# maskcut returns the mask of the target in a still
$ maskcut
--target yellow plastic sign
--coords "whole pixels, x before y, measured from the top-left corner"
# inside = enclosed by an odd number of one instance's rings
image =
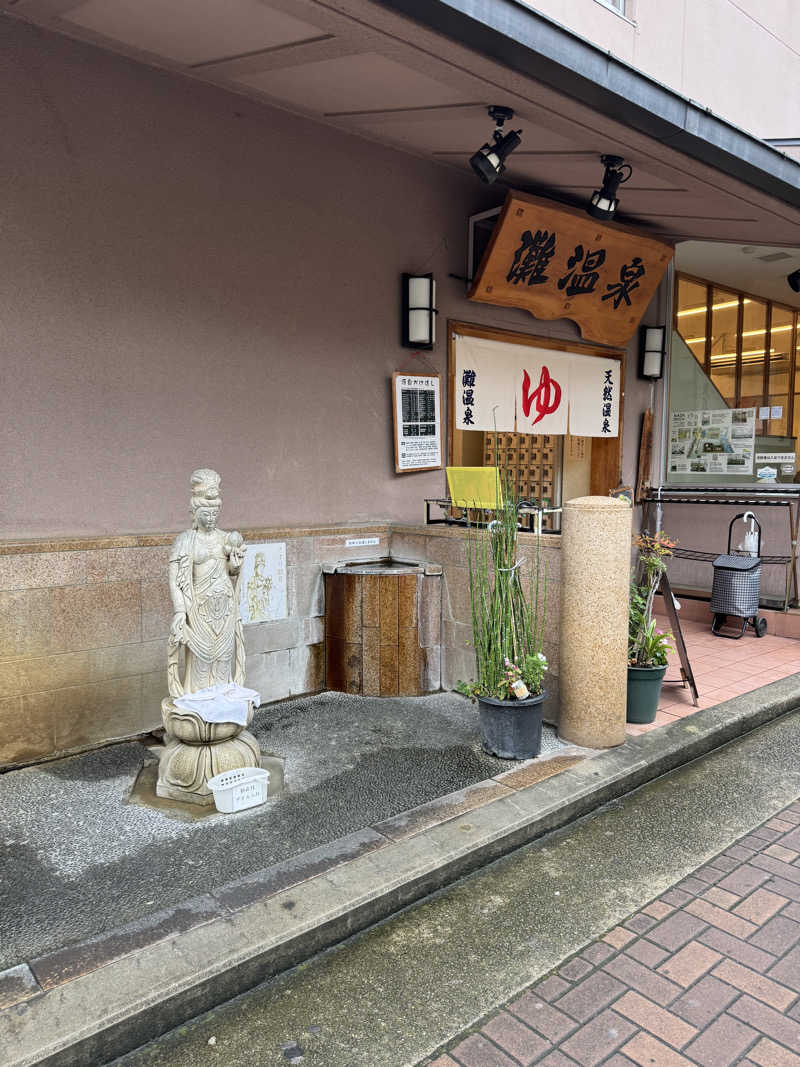
[[[502,508],[502,490],[498,470],[493,466],[488,467],[447,467],[446,471],[451,503],[458,507],[498,510]]]

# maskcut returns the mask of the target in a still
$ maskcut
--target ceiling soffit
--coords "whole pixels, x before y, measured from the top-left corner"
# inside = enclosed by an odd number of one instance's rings
[[[601,179],[600,154],[622,154],[634,167],[633,179],[620,189],[620,218],[651,229],[654,236],[800,246],[800,211],[621,122],[369,0],[227,0],[218,4],[179,0],[0,0],[0,6],[15,16],[151,64],[171,69],[465,172],[470,154],[491,135],[486,105],[499,102],[515,108],[514,128],[523,128],[523,146],[508,159],[507,184],[574,204],[584,204]]]

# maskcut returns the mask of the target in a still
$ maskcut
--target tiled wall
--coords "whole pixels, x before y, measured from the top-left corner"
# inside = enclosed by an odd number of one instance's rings
[[[59,542],[40,551],[9,551],[0,557],[0,764],[25,762],[50,753],[86,746],[96,741],[99,721],[106,737],[120,737],[157,725],[166,654],[164,635],[169,627],[170,598],[163,604],[168,545],[102,545],[98,542]]]
[[[172,614],[167,577],[168,555],[173,534],[1,544],[0,549],[0,767],[17,765],[148,732],[161,725],[160,702],[166,694],[166,641]],[[391,555],[403,559],[423,560],[442,565],[441,664],[437,648],[426,648],[428,674],[447,688],[473,676],[470,609],[464,531],[457,528],[373,525],[342,528],[242,530],[248,541],[276,540],[286,542],[288,618],[245,627],[248,685],[258,690],[265,702],[323,689],[325,684],[323,564]],[[544,536],[540,556],[549,573],[549,605],[545,650],[551,663],[550,692],[557,685],[559,538]],[[377,546],[346,548],[347,538],[378,537]],[[533,538],[521,535],[522,552],[533,558]]]
[[[160,702],[166,695],[166,641],[172,614],[167,577],[168,555],[174,534],[2,544],[0,548],[0,766],[16,765],[147,732],[161,725]],[[388,526],[298,530],[242,530],[247,540],[281,540],[287,545],[288,618],[245,627],[248,683],[268,701],[321,689],[324,684],[324,647],[322,563],[389,553]],[[348,550],[344,540],[353,537],[378,537],[379,545]]]

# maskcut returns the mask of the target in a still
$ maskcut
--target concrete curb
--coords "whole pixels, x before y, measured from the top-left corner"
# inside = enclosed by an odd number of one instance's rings
[[[129,937],[129,951],[74,977],[67,965],[45,990],[22,967],[5,973],[24,998],[0,1012],[0,1040],[6,1067],[62,1067],[106,1063],[386,917],[435,890],[517,848],[762,725],[800,707],[800,675],[777,682],[638,737],[535,784],[500,794],[489,789],[479,806],[455,814],[451,799],[445,797],[445,820],[430,826],[405,816],[411,835],[393,838],[369,828],[334,844],[335,860],[301,856],[278,872],[265,872],[184,905],[180,926],[173,928],[160,916],[161,941],[148,942],[139,929],[112,931],[108,936],[118,948]]]

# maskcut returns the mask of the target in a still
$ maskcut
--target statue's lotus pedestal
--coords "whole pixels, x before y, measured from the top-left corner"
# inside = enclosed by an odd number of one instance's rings
[[[255,737],[246,730],[244,725],[230,722],[207,722],[194,712],[177,708],[170,698],[162,700],[162,718],[166,732],[165,748],[160,757],[156,794],[161,797],[205,806],[214,805],[213,794],[207,785],[209,779],[222,772],[238,769],[261,766],[260,748]],[[254,706],[249,702],[246,726],[252,721]]]

